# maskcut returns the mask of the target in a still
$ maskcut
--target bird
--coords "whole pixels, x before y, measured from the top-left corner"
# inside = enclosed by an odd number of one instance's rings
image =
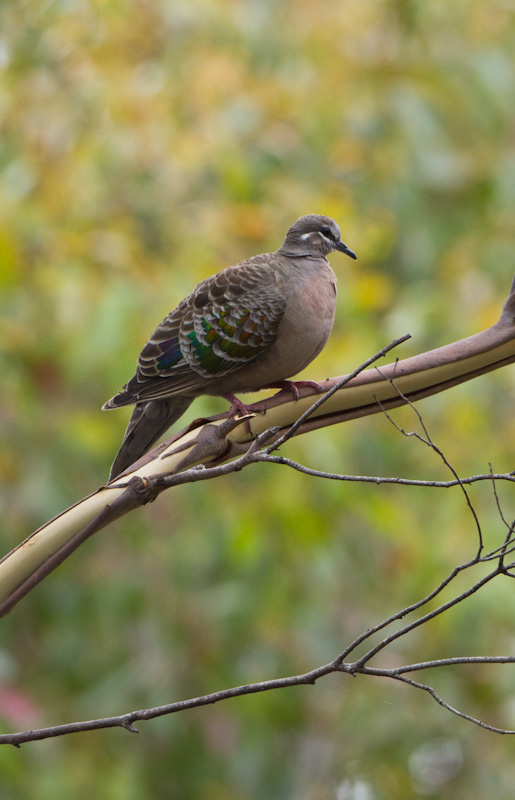
[[[245,414],[248,409],[235,394],[275,387],[290,390],[298,397],[298,385],[318,385],[311,381],[295,382],[287,380],[306,367],[323,350],[332,330],[336,307],[336,277],[327,260],[329,254],[337,250],[357,260],[356,254],[341,240],[340,229],[334,220],[324,215],[310,214],[301,217],[288,229],[284,242],[276,252],[257,255],[227,268],[205,279],[167,315],[150,337],[139,356],[136,373],[123,389],[104,404],[103,410],[135,405],[119,451],[111,467],[110,480],[116,478],[151,448],[166,430],[181,417],[196,397],[203,395],[222,396],[231,403],[230,415]]]

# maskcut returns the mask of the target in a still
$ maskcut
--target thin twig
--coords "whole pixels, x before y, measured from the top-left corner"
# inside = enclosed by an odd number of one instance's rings
[[[504,566],[504,557],[511,552],[513,548],[508,547],[512,540],[515,522],[514,520],[510,525],[505,518],[501,505],[495,481],[492,478],[492,487],[495,501],[500,519],[507,529],[507,533],[503,545],[499,548],[500,562],[500,566]],[[494,473],[490,462],[489,466],[491,475]]]
[[[499,569],[497,568],[474,584],[474,585],[459,595],[444,603],[395,632],[386,637],[380,642],[365,653],[356,663],[356,669],[360,668],[378,653],[386,647],[392,642],[445,612],[476,592],[499,574]],[[470,565],[478,563],[474,560]],[[344,659],[340,656],[343,662]]]
[[[471,722],[482,728],[498,734],[509,735],[515,735],[515,730],[505,729],[490,725],[477,718],[460,711],[445,701],[438,694],[430,685],[417,682],[402,675],[399,675],[390,677],[427,692],[438,704],[455,715],[463,719]]]
[[[19,747],[22,743],[44,739],[81,732],[116,727],[122,727],[132,732],[138,732],[132,724],[137,721],[148,720],[194,708],[210,705],[221,701],[236,697],[295,686],[312,685],[321,677],[335,671],[333,664],[328,664],[304,674],[254,683],[226,689],[187,700],[131,712],[106,718],[76,722],[34,730],[0,735],[0,744],[9,744]]]
[[[451,488],[463,484],[470,485],[480,481],[503,480],[515,483],[515,477],[513,473],[483,474],[447,481],[409,479],[397,477],[373,476],[356,475],[339,473],[334,473],[313,469],[286,457],[269,455],[265,451],[260,454],[258,460],[267,463],[272,463],[286,466],[309,476],[338,481],[396,485],[435,488]]]
[[[379,401],[378,402],[387,418],[393,426],[407,438],[414,437],[431,448],[441,459],[445,465],[454,476],[464,495],[469,510],[473,517],[478,535],[479,543],[476,560],[479,560],[483,547],[483,540],[481,528],[479,520],[465,488],[457,472],[448,460],[442,450],[432,441],[431,437],[419,412],[410,399],[404,395],[398,387],[393,379],[388,378],[389,382],[393,386],[400,396],[416,415],[424,432],[425,436],[421,436],[418,432],[414,431],[408,432],[396,423]],[[379,373],[384,377],[381,372],[380,368],[376,368]]]

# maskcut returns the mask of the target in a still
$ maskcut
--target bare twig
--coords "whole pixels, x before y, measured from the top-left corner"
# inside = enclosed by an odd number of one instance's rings
[[[409,685],[422,690],[426,692],[441,706],[452,713],[463,719],[471,722],[482,728],[498,734],[511,735],[515,735],[515,730],[505,729],[490,725],[479,719],[465,713],[457,709],[442,699],[434,689],[434,688],[427,684],[420,683],[401,675],[397,675],[392,677]]]
[[[515,476],[512,472],[506,473],[486,473],[447,481],[429,480],[419,480],[396,477],[357,475],[329,472],[308,467],[286,457],[269,455],[263,451],[256,460],[287,466],[308,476],[338,481],[349,482],[372,483],[378,485],[384,484],[432,488],[451,488],[462,485],[471,485],[478,482],[489,481],[504,481],[515,483]]]
[[[513,537],[515,522],[514,520],[510,525],[505,518],[501,505],[499,496],[497,490],[496,484],[494,479],[492,479],[492,488],[497,509],[500,518],[507,530],[506,536],[503,545],[497,550],[500,554],[500,562],[501,566],[504,566],[504,560],[507,555],[512,552],[514,548],[509,546],[513,541]],[[493,476],[492,464],[489,464],[490,474]]]
[[[414,437],[432,449],[441,459],[445,465],[453,475],[457,483],[460,487],[464,495],[469,510],[473,517],[479,540],[479,544],[476,558],[479,559],[481,553],[483,548],[483,540],[481,528],[478,518],[465,487],[456,470],[450,463],[441,449],[433,442],[418,410],[407,396],[406,397],[398,387],[393,379],[389,379],[391,383],[396,389],[405,402],[415,413],[424,433],[424,437],[415,431],[408,432],[396,423],[388,412],[382,405],[380,401],[378,401],[385,415],[392,425],[407,438]]]
[[[448,711],[489,731],[512,735],[515,731],[496,727],[455,708],[439,696],[432,686],[407,677],[408,673],[430,669],[460,665],[474,665],[515,663],[515,656],[499,656],[495,657],[463,656],[431,660],[390,668],[368,666],[368,660],[395,639],[404,635],[418,625],[423,624],[477,591],[500,572],[495,570],[457,597],[384,639],[381,643],[355,662],[347,662],[342,660],[380,629],[405,616],[431,600],[460,572],[477,562],[469,562],[458,568],[432,592],[420,601],[391,616],[375,627],[365,631],[352,642],[343,653],[333,661],[302,674],[268,680],[230,688],[186,700],[109,717],[82,721],[28,731],[0,735],[0,744],[10,744],[18,747],[24,743],[75,733],[115,727],[120,727],[132,732],[139,732],[134,723],[220,702],[231,698],[289,687],[315,684],[319,679],[329,674],[338,672],[354,676],[359,674],[371,677],[388,677],[424,691]]]
[[[18,747],[23,743],[74,733],[116,727],[122,727],[132,732],[138,732],[133,723],[137,721],[148,720],[190,709],[212,704],[232,698],[267,691],[301,685],[313,685],[320,677],[335,671],[334,666],[330,664],[313,670],[305,674],[259,682],[231,688],[186,700],[106,718],[77,722],[30,731],[0,735],[0,744],[10,744]]]
[[[476,592],[489,582],[499,574],[499,569],[495,569],[486,576],[478,581],[471,587],[457,596],[446,602],[390,635],[386,637],[380,642],[371,648],[355,663],[353,671],[360,671],[362,666],[381,651],[385,649],[389,644],[410,632],[416,628],[435,618],[444,612],[455,606]],[[473,560],[467,566],[471,566],[477,562]],[[343,661],[343,652],[339,658]]]

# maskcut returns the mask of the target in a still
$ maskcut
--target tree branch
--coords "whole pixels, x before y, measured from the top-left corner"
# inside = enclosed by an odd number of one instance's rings
[[[331,662],[304,673],[230,688],[185,700],[105,718],[82,721],[28,731],[0,735],[0,744],[10,744],[18,747],[23,743],[76,733],[115,727],[120,727],[132,732],[139,732],[134,726],[136,721],[148,720],[246,695],[296,686],[313,685],[321,678],[331,673],[342,673],[354,676],[359,674],[372,677],[387,677],[425,691],[446,710],[489,731],[514,735],[515,731],[492,726],[455,708],[441,698],[432,686],[418,682],[406,675],[413,672],[459,665],[471,666],[475,665],[515,663],[515,656],[461,656],[437,659],[389,668],[369,666],[368,661],[395,640],[405,635],[418,626],[426,623],[449,608],[456,605],[484,586],[502,571],[499,566],[466,590],[438,608],[403,626],[354,662],[344,661],[363,642],[373,637],[375,633],[427,604],[445,588],[461,572],[478,563],[477,558],[458,567],[431,592],[421,600],[395,613],[374,627],[357,636],[341,654]]]
[[[325,394],[313,401],[313,389],[301,389],[300,400],[289,400],[284,392],[260,404],[266,408],[250,419],[229,419],[224,415],[194,423],[171,439],[155,448],[114,481],[65,511],[33,533],[0,561],[0,616],[11,610],[16,602],[91,535],[134,507],[133,501],[138,497],[140,505],[154,499],[160,491],[178,483],[169,477],[197,466],[230,461],[252,450],[252,461],[259,460],[253,441],[263,433],[268,437],[268,453],[286,439],[325,426],[379,412],[414,401],[515,361],[515,292],[511,292],[499,321],[487,330],[449,345],[381,368],[364,369],[407,338],[394,341],[348,376],[324,382]],[[249,463],[236,460],[227,469],[206,475],[210,478],[240,469]],[[139,479],[125,495],[129,475]],[[167,480],[148,482],[149,476],[169,476]],[[187,480],[199,480],[200,472],[196,469]]]

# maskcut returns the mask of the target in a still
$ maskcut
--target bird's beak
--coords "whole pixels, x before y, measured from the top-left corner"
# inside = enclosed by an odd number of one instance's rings
[[[346,245],[341,241],[335,245],[335,249],[346,254],[352,258],[356,260],[357,260],[357,255]]]

